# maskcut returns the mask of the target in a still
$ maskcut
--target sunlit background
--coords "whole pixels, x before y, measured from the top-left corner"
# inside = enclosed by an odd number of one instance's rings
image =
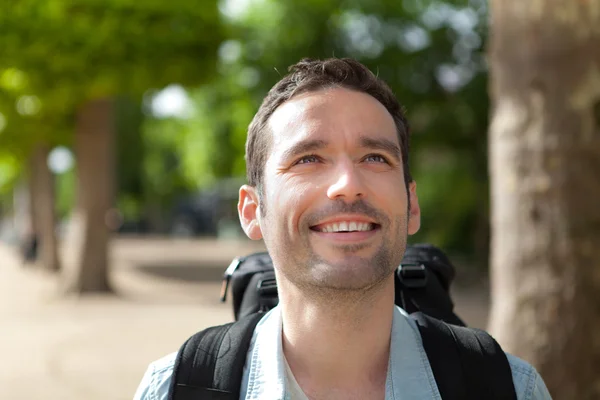
[[[116,100],[116,206],[121,216],[120,233],[183,235],[240,235],[235,216],[226,215],[207,219],[212,213],[210,196],[236,197],[237,183],[245,176],[244,147],[247,126],[267,90],[286,72],[287,67],[303,57],[351,56],[362,61],[389,83],[407,111],[413,134],[411,160],[424,213],[423,228],[414,241],[429,241],[469,258],[475,268],[486,267],[488,249],[486,139],[488,104],[486,89],[486,64],[483,46],[486,38],[487,12],[486,1],[452,2],[418,1],[335,2],[331,1],[297,2],[234,0],[205,5],[186,15],[187,6],[173,2],[168,6],[153,2],[141,5],[128,1],[71,5],[57,1],[22,9],[20,17],[52,34],[70,9],[82,9],[74,18],[77,26],[60,35],[80,32],[88,35],[71,39],[75,47],[62,49],[60,39],[38,37],[34,43],[23,43],[25,72],[3,57],[0,79],[2,102],[0,125],[0,187],[5,215],[20,208],[14,194],[22,183],[26,159],[37,140],[22,136],[36,137],[51,145],[47,163],[56,178],[56,201],[60,225],[67,225],[75,202],[75,173],[78,159],[73,153],[73,134],[65,129],[77,107],[71,100],[94,86]],[[87,55],[89,49],[99,49],[110,57],[102,67],[87,71],[95,61]],[[146,20],[157,19],[156,29],[169,29],[164,38],[153,32],[145,37]],[[139,69],[133,69],[124,48],[139,52]],[[54,74],[78,74],[65,79],[66,86],[46,81]],[[194,18],[203,14],[215,19],[206,26]],[[19,230],[5,227],[3,236],[14,239]],[[160,47],[153,54],[154,40],[165,46],[172,40],[173,50]],[[206,48],[174,54],[187,45]],[[46,58],[46,62],[29,68],[37,57]],[[120,23],[132,24],[128,30],[116,27]],[[51,113],[55,131],[45,117]],[[52,15],[52,5],[64,14]],[[186,63],[171,72],[174,63]],[[36,125],[44,125],[44,132],[37,132]],[[30,16],[35,10],[46,15]]]

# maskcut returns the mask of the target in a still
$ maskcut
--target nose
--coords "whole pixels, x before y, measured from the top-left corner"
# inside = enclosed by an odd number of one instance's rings
[[[328,197],[333,200],[340,199],[350,202],[354,202],[357,198],[364,198],[365,194],[365,189],[363,179],[353,164],[350,162],[339,166],[332,171],[333,176],[331,185],[328,187],[327,194]]]

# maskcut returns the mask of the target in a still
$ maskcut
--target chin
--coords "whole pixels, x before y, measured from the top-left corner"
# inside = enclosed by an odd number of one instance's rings
[[[335,264],[346,262],[357,263],[372,264],[377,257],[377,250],[370,245],[362,244],[364,245],[341,246],[333,249],[331,248],[324,249],[324,251],[316,252],[324,262]]]
[[[392,274],[395,269],[390,270],[363,258],[359,258],[355,257],[346,257],[335,262],[323,262],[313,267],[312,276],[313,284],[318,287],[340,290],[359,290],[371,287],[379,282],[383,281]]]

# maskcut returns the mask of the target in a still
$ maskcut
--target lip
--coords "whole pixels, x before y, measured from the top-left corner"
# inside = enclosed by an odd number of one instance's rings
[[[377,235],[381,229],[379,225],[376,225],[374,229],[369,231],[338,232],[323,232],[311,229],[311,233],[315,235],[320,239],[330,240],[335,242],[342,243],[358,243],[367,241]]]

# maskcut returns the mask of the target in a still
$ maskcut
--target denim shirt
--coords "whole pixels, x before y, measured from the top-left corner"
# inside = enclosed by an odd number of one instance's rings
[[[393,318],[389,365],[386,381],[385,400],[402,400],[441,399],[425,352],[416,322],[402,309],[396,306]],[[286,389],[286,378],[285,361],[282,349],[282,323],[280,307],[275,307],[260,321],[255,330],[248,353],[241,386],[240,400],[292,400]],[[134,400],[166,400],[177,353],[173,353],[150,364],[134,396]],[[541,377],[529,363],[507,353],[518,400],[546,400],[551,398]]]

